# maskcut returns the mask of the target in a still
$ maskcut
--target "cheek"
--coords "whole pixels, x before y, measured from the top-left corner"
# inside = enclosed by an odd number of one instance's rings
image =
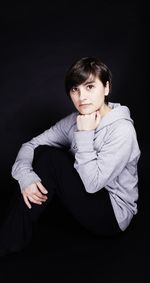
[[[72,97],[71,99],[74,104],[76,104],[78,100],[78,98],[76,97]]]
[[[98,92],[94,93],[94,94],[91,98],[95,101],[97,101],[95,102],[101,101],[102,97],[101,99],[101,96],[99,92]]]
[[[98,96],[97,98],[96,96],[95,102],[97,105],[101,105],[102,104],[104,100],[104,96]]]
[[[73,103],[74,101],[74,97],[70,95],[70,98]]]

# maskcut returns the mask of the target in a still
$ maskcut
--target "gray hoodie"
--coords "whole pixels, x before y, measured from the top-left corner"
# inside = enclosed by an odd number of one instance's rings
[[[105,187],[108,190],[113,209],[117,220],[121,230],[125,230],[129,224],[132,218],[137,212],[138,188],[138,170],[137,166],[140,155],[140,151],[135,130],[128,107],[122,106],[118,103],[108,103],[112,110],[103,117],[99,125],[95,130],[87,131],[77,131],[76,119],[79,112],[74,112],[61,120],[47,130],[22,145],[19,151],[12,169],[12,175],[19,183],[21,190],[23,190],[29,185],[42,179],[33,170],[32,163],[34,155],[34,149],[40,145],[46,145],[58,147],[68,147],[70,151],[74,154],[75,158],[74,166],[81,178],[87,192],[90,193],[94,193]]]

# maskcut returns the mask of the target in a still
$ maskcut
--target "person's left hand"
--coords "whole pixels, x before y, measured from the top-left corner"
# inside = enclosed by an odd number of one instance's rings
[[[96,111],[90,114],[80,115],[77,116],[77,127],[79,131],[88,131],[96,129],[99,124],[101,119],[101,115],[100,115],[99,111]]]

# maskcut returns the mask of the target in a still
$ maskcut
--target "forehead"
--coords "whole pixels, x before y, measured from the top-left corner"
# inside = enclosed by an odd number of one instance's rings
[[[86,85],[90,83],[93,83],[100,82],[100,80],[98,76],[95,76],[91,74],[83,83],[80,84],[82,85]]]

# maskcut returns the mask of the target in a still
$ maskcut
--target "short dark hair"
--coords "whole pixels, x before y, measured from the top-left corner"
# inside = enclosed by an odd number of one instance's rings
[[[110,70],[99,58],[93,57],[84,57],[74,62],[70,67],[66,73],[65,80],[65,87],[67,95],[69,96],[71,88],[77,86],[78,86],[83,83],[88,79],[90,75],[93,75],[94,77],[98,77],[105,87],[107,82],[109,82],[109,87],[110,91],[108,92],[111,92],[112,86],[112,74]]]

